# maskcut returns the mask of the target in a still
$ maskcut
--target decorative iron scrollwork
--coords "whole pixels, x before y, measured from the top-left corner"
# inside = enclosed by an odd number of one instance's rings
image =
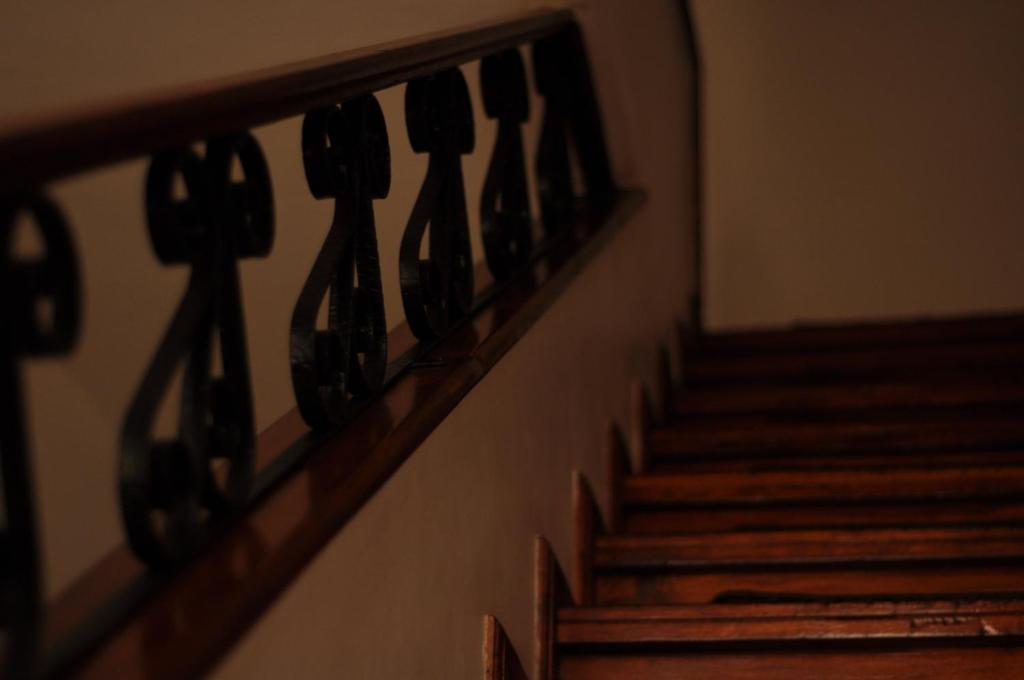
[[[498,131],[493,153],[484,182],[481,199],[481,222],[486,261],[496,280],[505,280],[529,261],[532,244],[528,191],[521,125],[529,119],[529,96],[525,70],[519,50],[514,48],[484,58],[481,63],[481,86],[485,111],[488,117],[498,120]]]
[[[35,649],[41,592],[33,483],[24,420],[19,363],[21,357],[53,356],[67,353],[76,341],[79,325],[79,278],[74,248],[65,220],[55,205],[39,194],[0,198],[0,404],[0,466],[2,470],[3,497],[2,572],[0,576],[0,604],[6,631],[6,672],[15,678],[26,674]],[[15,251],[18,224],[32,225],[42,246],[40,253],[19,254]]]
[[[545,102],[541,133],[535,163],[542,218],[546,233],[556,233],[572,219],[576,202],[570,152],[575,151],[590,207],[599,208],[612,195],[613,183],[601,122],[580,27],[572,25],[553,35],[538,40],[533,46],[534,79],[538,90]]]
[[[471,152],[475,144],[471,102],[466,82],[460,70],[456,68],[408,82],[405,96],[406,121],[410,142],[415,153],[429,153],[428,170],[401,241],[399,257],[400,280],[404,310],[411,330],[418,339],[432,339],[441,335],[470,311],[473,298],[473,274],[464,183],[460,156]],[[420,258],[421,245],[429,223],[430,229],[427,258]]]
[[[370,94],[342,105],[313,111],[304,118],[302,138],[304,166],[311,193],[318,199],[335,198],[335,210],[330,230],[303,287],[292,316],[290,342],[292,378],[298,406],[306,422],[316,429],[343,422],[351,398],[365,397],[381,388],[387,363],[387,332],[372,199],[386,198],[390,187],[390,152],[385,118],[376,99]],[[324,297],[328,296],[327,330],[316,329],[318,312]]]
[[[272,246],[274,226],[272,193],[268,169],[256,139],[244,132],[208,141],[204,158],[188,147],[158,153],[152,160],[146,182],[146,209],[151,240],[158,258],[165,264],[189,264],[192,273],[185,293],[132,402],[123,427],[120,478],[121,507],[130,545],[140,558],[152,564],[171,563],[195,551],[209,525],[247,500],[253,471],[254,427],[250,379],[237,262],[238,258],[266,256]],[[177,368],[184,369],[176,437],[155,441],[153,430],[159,406],[168,393]],[[219,346],[221,375],[215,377],[211,357],[214,340]],[[179,179],[184,183],[184,197],[175,189]]]

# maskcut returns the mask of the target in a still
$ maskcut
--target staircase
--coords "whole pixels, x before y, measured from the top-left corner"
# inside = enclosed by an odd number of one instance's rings
[[[800,328],[792,331],[711,335],[690,347],[685,356],[685,388],[675,395],[671,416],[646,432],[647,459],[615,485],[612,528],[595,531],[591,545],[583,546],[578,604],[558,609],[555,649],[558,678],[615,678],[816,679],[827,678],[1024,678],[1024,383],[1024,316],[898,324]]]

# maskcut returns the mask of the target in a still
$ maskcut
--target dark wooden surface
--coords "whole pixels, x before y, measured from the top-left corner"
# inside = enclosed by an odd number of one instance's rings
[[[713,678],[717,680],[763,680],[767,678],[793,680],[985,680],[1019,677],[1024,664],[1024,649],[1017,647],[986,646],[982,647],[951,647],[931,649],[897,647],[868,650],[863,649],[754,651],[741,652],[665,653],[609,653],[567,654],[561,659],[560,674],[561,680],[678,680],[690,678]]]
[[[882,598],[892,599],[907,595],[939,597],[953,593],[971,595],[1021,592],[1024,581],[1024,559],[1007,563],[992,559],[946,563],[940,561],[897,563],[884,565],[840,563],[771,565],[753,564],[746,567],[706,562],[703,569],[646,568],[633,570],[617,570],[599,574],[595,581],[595,603],[600,604],[633,604],[656,605],[691,603],[710,603],[718,599],[732,599],[734,593],[779,593],[869,599]]]
[[[828,501],[820,504],[796,503],[776,503],[728,505],[724,504],[705,505],[693,504],[631,507],[625,514],[621,530],[633,534],[668,534],[719,531],[748,531],[790,528],[794,529],[923,527],[938,524],[946,526],[1024,526],[1024,503],[997,499],[966,501],[944,499],[928,502],[899,502],[883,499],[873,499],[868,502]]]
[[[622,193],[609,214],[581,219],[580,233],[594,232],[567,258],[543,258],[451,336],[403,374],[344,430],[325,437],[312,437],[297,412],[290,412],[260,436],[258,443],[260,464],[266,466],[305,440],[310,452],[301,466],[213,542],[211,546],[180,572],[162,578],[150,597],[134,609],[128,619],[67,671],[70,676],[86,678],[175,678],[193,676],[210,667],[251,624],[357,510],[536,321],[643,201],[638,193]],[[49,608],[48,646],[54,651],[87,620],[82,618],[101,603],[145,584],[144,571],[122,548],[86,576]],[[409,346],[408,329],[398,329],[393,346]]]
[[[653,458],[732,456],[769,456],[781,453],[802,453],[810,455],[824,455],[848,453],[975,450],[985,448],[1024,448],[1024,409],[1001,407],[955,414],[943,413],[914,414],[897,418],[871,416],[836,418],[825,421],[817,420],[767,419],[759,417],[741,417],[686,422],[674,427],[655,430],[650,436]]]
[[[930,409],[952,410],[959,407],[997,405],[1024,406],[1024,385],[1018,376],[996,374],[982,376],[970,375],[953,382],[934,381],[875,383],[844,385],[743,385],[710,389],[687,390],[679,394],[674,403],[674,415],[682,419],[711,415],[775,414],[807,417],[819,414],[824,416],[854,412],[873,414],[899,409],[908,411]]]
[[[527,680],[528,677],[512,644],[500,623],[493,615],[486,615],[484,619],[484,646],[483,650],[484,666],[484,680]]]
[[[625,477],[612,446],[609,472],[616,532],[591,535],[593,605],[559,610],[557,657],[560,678],[882,679],[1024,677],[1024,378],[1024,316],[712,335],[686,345],[687,388],[674,395],[671,419],[632,437],[649,445],[649,466]]]
[[[790,328],[756,331],[716,333],[706,335],[693,350],[703,355],[726,354],[783,353],[802,353],[826,350],[853,349],[871,347],[894,348],[909,348],[921,345],[950,344],[1024,337],[1024,313],[983,317],[967,316],[956,318],[924,318],[912,321],[898,320],[886,322],[868,321],[859,323],[797,324]]]
[[[777,570],[794,566],[823,565],[910,563],[940,562],[944,566],[960,560],[968,561],[1005,558],[1024,561],[1024,529],[1003,527],[927,528],[907,529],[874,528],[868,529],[788,530],[694,534],[671,536],[606,536],[597,538],[594,563],[599,573],[623,569],[647,570],[661,568],[686,570],[727,569],[765,567]]]
[[[977,499],[982,498],[1010,501],[1024,498],[1024,465],[992,465],[955,468],[922,469],[878,468],[865,470],[849,469],[752,472],[722,472],[654,475],[626,480],[622,496],[626,503],[646,506],[694,504],[753,505],[768,503],[815,503],[884,501],[903,500]]]
[[[542,536],[536,536],[534,543],[534,656],[533,677],[537,680],[554,680],[557,671],[555,653],[558,619],[558,612],[565,608],[578,605],[574,598],[565,576],[549,543]]]
[[[828,641],[865,638],[903,640],[908,638],[949,639],[976,638],[981,628],[991,637],[1016,637],[1024,634],[1024,604],[1019,601],[979,601],[968,602],[943,601],[867,603],[728,604],[644,607],[600,607],[569,609],[561,611],[557,643],[565,646],[602,644],[623,646],[671,644],[703,646],[713,644],[739,647],[749,643],[768,642],[781,647],[789,643],[813,640]]]
[[[84,106],[0,123],[0,186],[11,192],[96,167],[222,134],[245,130],[398,84],[546,36],[573,21],[570,10],[541,9],[514,17],[295,63],[183,87],[169,88],[129,99]]]
[[[589,483],[582,473],[576,471],[573,477],[572,497],[574,544],[575,551],[570,582],[575,600],[579,605],[589,605],[593,600],[593,582],[594,548],[596,537],[605,532],[604,522]]]
[[[1024,347],[1015,341],[987,340],[957,344],[936,344],[919,346],[910,351],[889,347],[880,347],[834,350],[813,353],[739,354],[724,357],[714,355],[698,356],[688,362],[685,369],[689,384],[700,385],[777,382],[796,383],[825,383],[830,381],[893,378],[932,380],[945,376],[1012,373],[1020,377],[1024,368]]]

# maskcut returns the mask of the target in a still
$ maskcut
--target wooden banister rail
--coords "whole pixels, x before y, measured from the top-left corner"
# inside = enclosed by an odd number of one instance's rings
[[[570,10],[542,10],[508,21],[493,22],[316,58],[236,76],[205,82],[42,117],[0,123],[0,185],[5,191],[32,187],[96,167],[149,154],[155,150],[180,145],[277,121],[402,83],[551,35],[574,23]]]
[[[615,187],[580,29],[568,10],[544,10],[515,19],[347,53],[0,127],[0,457],[5,518],[0,595],[7,652],[1,663],[8,677],[170,678],[201,673],[213,664],[368,498],[541,315],[642,201],[642,194]],[[42,601],[30,456],[23,415],[22,361],[74,352],[81,313],[77,258],[71,227],[45,193],[46,183],[139,155],[151,157],[146,180],[146,227],[160,262],[191,268],[188,287],[144,375],[121,428],[119,491],[126,541],[53,602]],[[271,170],[250,127],[303,114],[301,153],[312,198],[335,202],[334,219],[293,309],[289,357],[297,407],[259,435],[255,433],[238,259],[271,256],[275,218]],[[414,151],[429,155],[428,169],[397,253],[406,323],[387,333],[372,203],[388,194],[391,172],[388,125],[373,92],[406,82],[405,126]],[[485,113],[498,122],[498,136],[483,187],[466,187],[459,158],[473,148],[473,114],[461,64],[479,59]],[[522,45],[532,48],[533,80],[544,103],[534,169],[541,215],[531,217],[521,127],[530,115]],[[184,376],[176,437],[157,439],[152,430],[156,414],[179,368]],[[474,268],[466,209],[466,190],[480,190],[485,263]],[[13,232],[21,217],[35,227],[45,248],[39,259],[23,260],[12,249]],[[326,323],[317,317],[326,300]]]

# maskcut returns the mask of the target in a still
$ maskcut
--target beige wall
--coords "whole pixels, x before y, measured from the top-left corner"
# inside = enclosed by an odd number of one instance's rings
[[[957,312],[1024,307],[1024,87],[1024,3],[1014,0],[693,0],[707,71],[706,123],[707,317],[713,327],[787,323],[791,320]]]
[[[647,188],[651,200],[528,335],[459,407],[315,561],[217,671],[222,677],[480,677],[481,616],[496,613],[528,662],[533,534],[547,535],[564,562],[569,555],[569,485],[571,469],[582,468],[603,492],[602,438],[609,419],[624,423],[630,380],[653,377],[655,348],[671,341],[674,319],[683,317],[687,278],[686,197],[686,84],[675,3],[665,0],[625,4],[604,0],[581,7],[617,176],[622,182]],[[31,428],[42,518],[48,593],[58,592],[122,538],[115,489],[117,437],[125,409],[184,287],[186,272],[157,265],[145,236],[141,192],[145,163],[135,161],[53,186],[52,193],[68,213],[81,256],[86,300],[84,334],[73,356],[65,360],[32,363],[27,371]],[[108,1],[103,4],[42,2],[7,5],[0,26],[0,65],[12,94],[0,103],[0,118],[313,56],[508,14],[535,3],[514,0],[374,3],[334,2],[129,3]],[[308,197],[298,148],[299,118],[256,129],[273,174],[278,224],[273,256],[241,266],[259,425],[264,427],[293,405],[287,362],[287,329],[293,303],[331,217],[331,205]],[[391,131],[394,183],[391,196],[376,206],[387,311],[392,327],[402,319],[397,280],[397,244],[426,165],[410,151],[404,129],[401,87],[379,94]],[[481,112],[476,67],[465,68],[477,111],[477,151],[465,161],[475,250],[479,261],[478,195],[495,130]],[[527,136],[531,156],[538,129],[531,124]]]

